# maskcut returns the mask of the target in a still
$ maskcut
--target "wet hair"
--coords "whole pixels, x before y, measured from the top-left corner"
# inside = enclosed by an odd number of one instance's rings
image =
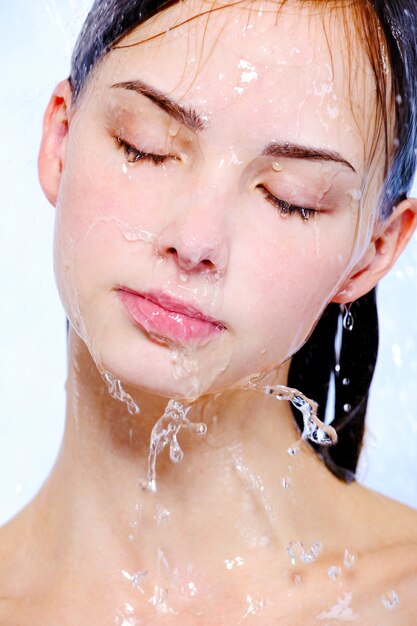
[[[366,409],[378,351],[378,321],[375,289],[352,303],[351,312],[355,322],[352,330],[344,330],[341,321],[343,313],[339,305],[332,303],[328,305],[309,338],[292,359],[288,383],[319,403],[319,418],[332,423],[338,434],[338,444],[327,448],[312,445],[332,473],[346,482],[354,480],[364,433]],[[365,48],[375,77],[376,105],[375,117],[379,122],[379,131],[375,135],[373,155],[382,136],[385,147],[384,179],[379,199],[379,217],[384,220],[410,191],[416,167],[417,127],[417,3],[413,0],[356,0],[341,3],[334,0],[300,0],[300,4],[331,6],[336,10],[353,8],[356,30]],[[80,33],[72,55],[70,77],[74,104],[79,99],[93,71],[104,57],[141,23],[182,0],[95,0]],[[327,407],[331,380],[334,381],[334,406]],[[294,409],[294,417],[301,430],[300,413]],[[390,119],[394,113],[394,129],[390,130]],[[213,2],[208,4],[215,10]]]

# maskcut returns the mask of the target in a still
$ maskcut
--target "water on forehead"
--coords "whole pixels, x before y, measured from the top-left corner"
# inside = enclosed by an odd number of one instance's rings
[[[139,45],[115,50],[106,60],[103,70],[105,84],[111,81],[142,79],[186,105],[191,105],[200,113],[216,124],[223,134],[228,129],[232,135],[235,130],[230,117],[238,111],[240,127],[244,127],[249,142],[258,138],[278,139],[323,146],[342,151],[359,171],[364,159],[364,130],[368,125],[364,104],[368,90],[374,86],[360,71],[353,84],[348,78],[349,71],[346,49],[335,43],[345,36],[342,20],[332,18],[331,22],[319,11],[313,14],[310,9],[290,4],[279,11],[268,2],[268,10],[256,9],[267,4],[255,2],[250,7],[234,6],[201,16],[173,29],[171,25],[183,23],[190,14],[185,5],[180,4],[137,29],[121,43],[125,45],[143,41],[159,33],[164,34]],[[363,65],[363,60],[358,52],[357,64]],[[170,25],[171,31],[164,32]]]

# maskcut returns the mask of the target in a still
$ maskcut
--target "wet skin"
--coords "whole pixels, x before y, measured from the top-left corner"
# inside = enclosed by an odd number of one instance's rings
[[[409,624],[413,614],[417,534],[416,513],[355,484],[348,486],[335,479],[306,445],[295,458],[286,452],[298,437],[288,405],[252,392],[230,391],[230,387],[254,372],[276,368],[275,381],[286,384],[289,357],[301,346],[328,301],[350,302],[369,290],[387,272],[415,229],[416,202],[403,202],[388,223],[378,224],[376,199],[381,180],[380,154],[370,165],[366,160],[374,104],[366,59],[360,59],[353,89],[347,93],[346,52],[338,44],[346,35],[337,19],[331,25],[290,3],[277,18],[262,2],[253,2],[251,9],[229,7],[212,15],[208,24],[202,17],[141,45],[114,50],[105,58],[76,108],[72,106],[69,83],[60,82],[46,112],[39,176],[47,197],[56,207],[55,265],[58,288],[70,323],[66,431],[57,463],[38,496],[1,533],[2,624],[123,624],[139,616],[144,624],[331,624],[340,597],[360,624]],[[120,287],[141,293],[162,292],[222,323],[222,332],[206,343],[167,343],[130,318],[118,294]],[[158,492],[152,495],[138,488],[138,478],[145,475],[150,432],[170,397],[188,398],[206,394],[193,410],[193,418],[208,422],[208,438],[199,440],[183,432],[184,461],[174,466],[164,453],[158,460]],[[153,20],[124,40],[126,45],[164,30],[206,4],[185,2]],[[111,398],[101,375],[106,371],[121,381],[142,410],[141,416],[130,415],[123,404]],[[307,548],[319,539],[325,548],[314,564],[291,564],[287,549],[290,541],[301,540]],[[400,595],[399,608],[389,611],[380,600],[392,588]],[[160,589],[167,589],[169,613],[158,612],[154,605]],[[343,566],[344,549],[358,555],[354,569]],[[132,585],[132,575],[147,571],[139,590]],[[337,581],[328,576],[329,566],[342,567]],[[290,477],[291,486],[284,490],[281,479]],[[200,117],[189,116],[191,106]]]

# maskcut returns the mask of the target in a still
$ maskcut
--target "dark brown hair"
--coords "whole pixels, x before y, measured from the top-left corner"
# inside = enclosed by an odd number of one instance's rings
[[[385,219],[399,201],[406,197],[411,187],[416,166],[417,130],[417,4],[415,0],[347,0],[342,2],[333,0],[300,0],[300,4],[349,11],[350,19],[369,59],[374,76],[376,101],[374,138],[369,147],[371,160],[378,144],[382,139],[385,150],[383,181],[379,202],[380,219]],[[335,403],[332,413],[332,423],[339,435],[339,442],[331,448],[316,447],[317,452],[331,471],[346,482],[354,479],[363,437],[366,408],[378,350],[378,324],[375,289],[353,304],[351,309],[355,322],[353,330],[340,332],[342,314],[339,306],[333,303],[328,306],[305,345],[293,356],[289,376],[289,385],[297,388],[319,402],[319,416],[323,421],[326,410],[330,380],[335,380]],[[78,100],[92,72],[107,53],[140,24],[182,0],[95,0],[76,43],[72,57],[70,79],[74,101]],[[299,412],[294,409],[294,416],[301,428]],[[242,0],[224,5],[239,5]],[[336,337],[341,345],[335,346]],[[213,1],[210,10],[215,10]]]

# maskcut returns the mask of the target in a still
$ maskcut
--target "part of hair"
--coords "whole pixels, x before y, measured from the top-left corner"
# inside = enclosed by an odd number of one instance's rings
[[[299,0],[300,4],[348,11],[357,36],[349,45],[359,42],[364,46],[375,80],[375,131],[373,140],[370,144],[371,160],[383,140],[385,155],[382,189],[378,200],[380,220],[386,219],[400,201],[406,197],[411,188],[416,167],[417,131],[417,4],[415,0],[304,0]],[[356,319],[353,332],[343,332],[342,345],[335,348],[335,342],[340,326],[340,307],[332,303],[328,306],[304,346],[293,356],[289,374],[289,384],[319,402],[319,416],[322,420],[330,412],[327,406],[330,381],[335,378],[335,401],[330,420],[338,433],[338,443],[330,448],[315,448],[327,467],[339,478],[348,482],[354,479],[363,439],[367,403],[378,351],[378,322],[375,289],[354,303],[352,313]],[[73,52],[69,79],[75,104],[81,96],[92,74],[104,57],[138,26],[182,0],[95,0],[80,33]],[[238,0],[234,3],[208,2],[211,11],[242,2]],[[335,373],[336,350],[340,350],[340,360]],[[294,410],[294,418],[299,421],[299,412]],[[276,7],[282,7],[286,0],[281,0]]]

